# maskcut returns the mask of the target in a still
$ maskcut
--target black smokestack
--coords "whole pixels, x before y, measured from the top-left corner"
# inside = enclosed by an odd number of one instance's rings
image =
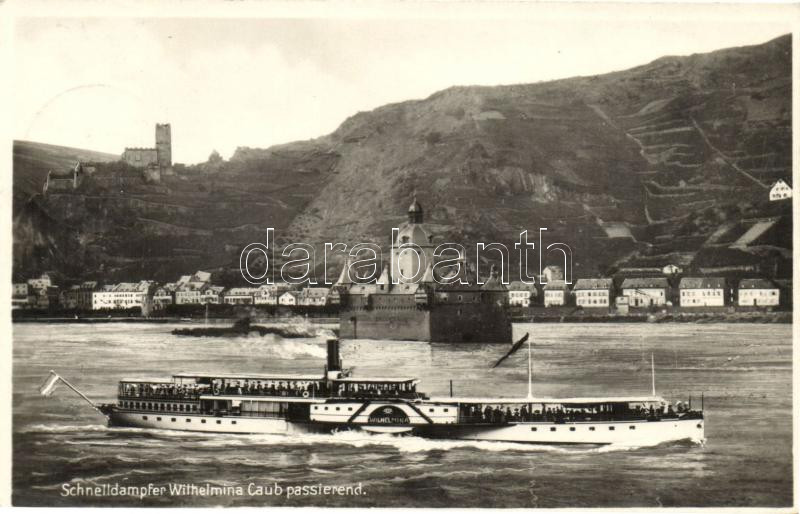
[[[341,371],[342,368],[341,363],[339,351],[339,339],[327,339],[327,371]]]

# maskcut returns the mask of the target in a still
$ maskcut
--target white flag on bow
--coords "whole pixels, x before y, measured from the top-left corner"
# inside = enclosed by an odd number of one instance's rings
[[[58,383],[61,379],[61,377],[53,371],[51,370],[49,375],[43,383],[39,388],[40,395],[45,396],[50,396],[54,391]]]

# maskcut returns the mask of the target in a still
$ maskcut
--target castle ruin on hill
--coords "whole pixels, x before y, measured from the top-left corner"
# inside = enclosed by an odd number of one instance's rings
[[[155,135],[155,148],[139,148],[127,147],[122,154],[121,160],[134,167],[142,169],[145,180],[149,182],[160,182],[162,175],[172,174],[171,132],[171,127],[169,123],[163,124],[156,124]]]

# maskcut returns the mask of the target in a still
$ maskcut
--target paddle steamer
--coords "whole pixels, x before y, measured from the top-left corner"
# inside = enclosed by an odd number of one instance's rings
[[[107,417],[111,426],[223,433],[299,433],[359,430],[375,433],[411,434],[423,437],[546,444],[603,444],[649,445],[678,440],[704,441],[704,412],[679,401],[675,409],[660,396],[602,397],[560,398],[494,398],[430,397],[417,390],[417,380],[413,378],[355,378],[341,366],[338,340],[328,340],[327,364],[322,375],[179,373],[167,380],[149,379],[124,379],[119,382],[117,402],[113,404],[93,405]]]

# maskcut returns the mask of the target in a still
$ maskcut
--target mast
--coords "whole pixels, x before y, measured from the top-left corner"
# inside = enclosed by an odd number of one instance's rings
[[[651,353],[651,371],[652,391],[652,396],[656,396],[655,383],[654,359],[653,353]]]
[[[529,338],[528,343],[528,399],[533,399],[532,392],[532,369],[531,346],[531,342]]]

